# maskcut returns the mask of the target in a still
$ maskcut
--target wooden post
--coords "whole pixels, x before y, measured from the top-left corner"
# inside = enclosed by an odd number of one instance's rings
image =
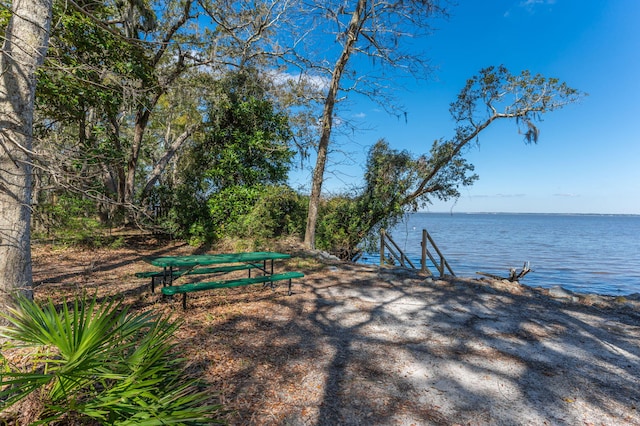
[[[427,246],[426,229],[422,230],[421,252],[421,272],[424,273],[427,271],[426,261],[427,251]]]
[[[385,230],[383,229],[381,229],[380,233],[381,237],[380,242],[380,266],[383,266],[384,264],[384,256],[385,236]]]

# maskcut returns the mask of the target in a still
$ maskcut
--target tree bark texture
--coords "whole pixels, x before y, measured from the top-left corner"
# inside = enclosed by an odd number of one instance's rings
[[[32,150],[34,101],[36,80],[35,71],[42,63],[46,54],[51,20],[52,0],[13,0],[12,5],[12,15],[6,31],[0,55],[0,309],[4,310],[14,291],[21,290],[31,296],[32,276],[30,233],[32,182],[32,169],[31,154]]]
[[[310,196],[304,244],[309,249],[315,249],[315,234],[324,175],[333,122],[333,112],[343,73],[352,53],[365,19],[365,9],[367,0],[358,0],[356,7],[351,17],[350,23],[346,30],[346,40],[340,56],[335,64],[328,92],[325,99],[322,117],[322,126],[316,162],[312,178],[312,186]]]

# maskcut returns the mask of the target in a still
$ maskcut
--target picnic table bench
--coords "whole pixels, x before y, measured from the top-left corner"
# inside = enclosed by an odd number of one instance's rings
[[[251,278],[251,269],[263,269],[259,264],[241,264],[239,265],[232,265],[216,267],[203,268],[172,269],[169,271],[148,271],[135,273],[135,276],[139,278],[151,278],[151,290],[153,294],[155,291],[155,278],[161,278],[166,281],[168,279],[168,275],[171,274],[171,281],[181,276],[186,275],[209,274],[214,274],[227,273],[242,270],[248,270],[248,277]]]
[[[197,282],[174,286],[162,287],[162,293],[166,296],[172,296],[176,294],[183,294],[182,303],[183,309],[186,309],[187,294],[191,292],[222,288],[236,287],[261,283],[265,285],[270,283],[273,287],[273,282],[284,280],[288,280],[288,295],[292,294],[291,285],[292,287],[292,279],[305,277],[303,273],[295,271],[283,273],[246,278],[235,279],[206,282]]]
[[[151,278],[152,293],[155,287],[155,278],[161,277],[163,285],[162,295],[171,297],[176,294],[183,294],[182,305],[186,309],[187,293],[220,288],[235,287],[261,283],[265,286],[269,285],[273,288],[276,281],[288,280],[288,294],[291,295],[292,279],[305,277],[303,273],[292,271],[274,274],[274,261],[292,257],[288,254],[272,252],[247,252],[245,253],[235,253],[200,255],[158,257],[146,260],[153,265],[164,269],[160,271],[138,272],[136,276],[142,278]],[[185,275],[228,273],[245,269],[249,271],[247,278],[220,279],[213,281],[190,283],[179,285],[173,285],[175,279]],[[251,276],[251,269],[257,269],[262,272],[262,276]]]

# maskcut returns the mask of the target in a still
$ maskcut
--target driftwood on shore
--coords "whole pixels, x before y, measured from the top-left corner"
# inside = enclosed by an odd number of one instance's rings
[[[510,270],[509,277],[504,277],[488,273],[482,272],[476,272],[477,274],[500,280],[508,280],[512,282],[518,281],[528,273],[533,271],[530,268],[529,262],[525,262],[522,269],[518,272],[516,268],[511,268]]]

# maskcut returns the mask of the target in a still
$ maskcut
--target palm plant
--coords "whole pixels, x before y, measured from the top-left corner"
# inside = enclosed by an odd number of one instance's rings
[[[130,425],[207,424],[216,423],[215,416],[221,408],[216,405],[206,405],[207,395],[199,390],[197,381],[184,377],[184,360],[176,357],[175,345],[170,340],[179,325],[168,318],[147,312],[132,314],[119,303],[108,301],[98,303],[95,299],[77,298],[70,304],[65,303],[58,312],[51,300],[43,306],[19,296],[14,307],[2,315],[10,325],[0,328],[0,335],[8,340],[4,347],[33,347],[29,365],[21,368],[12,365],[3,357],[3,367],[0,373],[0,407],[3,411],[26,398],[37,398],[42,409],[35,424],[53,424],[73,421],[117,425]]]

